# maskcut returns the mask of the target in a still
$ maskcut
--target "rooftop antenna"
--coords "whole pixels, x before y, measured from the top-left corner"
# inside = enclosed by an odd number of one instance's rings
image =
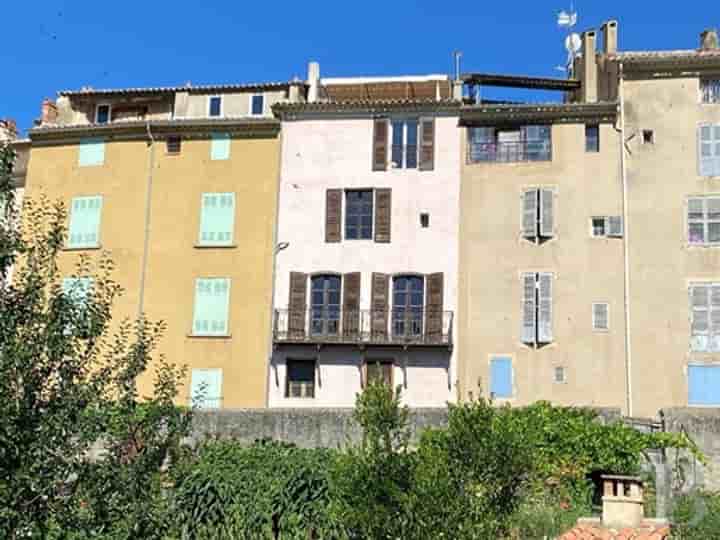
[[[565,66],[557,66],[556,69],[567,73],[571,79],[573,76],[574,61],[581,49],[581,38],[574,30],[578,20],[578,14],[574,7],[574,2],[571,2],[569,10],[563,10],[558,13],[557,18],[557,23],[560,28],[566,30],[565,45],[567,53],[567,58]]]
[[[455,79],[456,81],[460,79],[460,60],[463,55],[462,51],[456,50],[453,53],[455,72]]]

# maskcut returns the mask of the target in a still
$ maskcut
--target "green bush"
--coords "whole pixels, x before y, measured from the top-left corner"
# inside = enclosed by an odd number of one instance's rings
[[[720,537],[720,493],[714,492],[699,491],[682,495],[673,502],[671,515],[674,526],[674,532],[676,540],[703,540]]]

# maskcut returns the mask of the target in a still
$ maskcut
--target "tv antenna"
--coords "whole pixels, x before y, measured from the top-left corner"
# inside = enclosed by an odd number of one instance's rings
[[[565,66],[557,66],[556,69],[567,73],[572,78],[573,72],[574,61],[580,52],[582,44],[580,35],[573,30],[577,24],[578,14],[574,7],[574,2],[571,2],[570,9],[560,11],[557,15],[557,25],[562,29],[566,30],[566,35],[564,43],[567,54]]]

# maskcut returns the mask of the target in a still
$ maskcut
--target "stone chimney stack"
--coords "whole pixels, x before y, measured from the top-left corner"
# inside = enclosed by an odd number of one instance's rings
[[[11,141],[17,138],[17,127],[15,121],[11,119],[0,119],[0,142]]]
[[[582,86],[581,90],[582,102],[587,103],[593,103],[597,102],[598,74],[596,54],[596,44],[597,36],[595,30],[590,30],[582,33],[582,65],[581,82]]]
[[[52,101],[46,97],[42,104],[41,121],[41,125],[48,124],[53,124],[57,123],[58,112],[56,104]]]
[[[614,20],[611,20],[604,23],[602,27],[603,37],[603,53],[606,55],[613,55],[617,53],[618,49],[618,22]]]
[[[720,48],[718,38],[718,34],[717,29],[707,29],[700,34],[700,50],[705,51],[713,50],[717,50]]]
[[[308,96],[307,101],[311,103],[316,102],[319,96],[320,82],[320,67],[318,62],[310,62],[308,65]]]
[[[618,529],[639,527],[644,519],[644,502],[642,481],[638,477],[610,476],[601,476],[603,487],[603,497],[602,522],[604,526]]]

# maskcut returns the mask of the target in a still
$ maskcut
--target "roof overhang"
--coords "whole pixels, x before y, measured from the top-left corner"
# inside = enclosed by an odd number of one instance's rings
[[[618,106],[616,102],[592,103],[591,104],[581,103],[499,105],[475,105],[463,106],[460,111],[460,126],[515,124],[523,122],[546,123],[583,123],[587,122],[608,123],[614,122],[618,113]]]
[[[286,89],[292,85],[303,85],[306,83],[300,82],[265,82],[263,83],[231,84],[203,85],[194,86],[190,85],[165,87],[128,88],[120,89],[94,89],[66,90],[58,92],[58,96],[77,97],[88,97],[139,96],[169,94],[180,92],[197,93],[224,93],[236,91],[271,90],[277,90]]]
[[[284,120],[292,120],[300,117],[330,115],[351,115],[374,116],[391,114],[397,112],[424,113],[452,113],[457,114],[462,104],[459,100],[448,99],[440,100],[422,100],[404,99],[402,100],[357,100],[338,102],[324,102],[302,103],[281,102],[275,104],[272,108],[273,112]]]
[[[580,80],[570,79],[549,78],[482,73],[466,73],[461,75],[461,80],[467,84],[477,84],[485,86],[490,86],[514,88],[522,88],[544,90],[551,90],[570,91],[579,89],[582,86]]]
[[[689,51],[643,52],[625,52],[606,57],[608,61],[622,63],[624,72],[636,72],[641,73],[654,72],[665,73],[669,75],[681,75],[690,72],[720,72],[720,51]]]

